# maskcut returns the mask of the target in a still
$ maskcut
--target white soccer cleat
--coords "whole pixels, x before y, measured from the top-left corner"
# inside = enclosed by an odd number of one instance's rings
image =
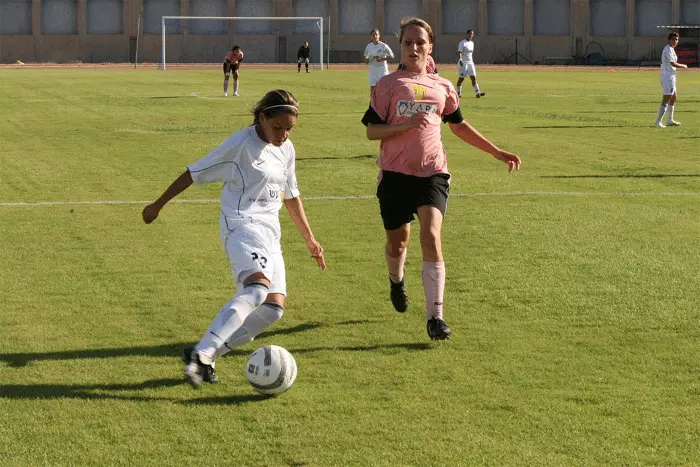
[[[673,120],[672,121],[668,121],[666,125],[669,126],[680,126],[681,124],[682,123]]]
[[[228,93],[227,95],[227,92],[224,92],[224,97],[227,97]]]
[[[238,92],[234,92],[233,95],[234,96],[238,97],[239,96]]]
[[[656,122],[658,123],[655,123],[655,127],[660,128],[664,128],[667,126],[660,122]]]

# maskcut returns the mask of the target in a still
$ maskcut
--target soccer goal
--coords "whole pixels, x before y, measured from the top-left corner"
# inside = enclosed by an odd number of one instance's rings
[[[324,31],[328,31],[330,27],[323,27],[326,21],[330,24],[330,18],[316,17],[229,17],[207,16],[163,16],[161,27],[161,66],[164,71],[169,64],[178,63],[190,64],[201,63],[222,63],[228,50],[234,45],[239,45],[245,54],[244,63],[296,63],[298,50],[304,41],[308,41],[311,49],[311,62],[324,70]]]

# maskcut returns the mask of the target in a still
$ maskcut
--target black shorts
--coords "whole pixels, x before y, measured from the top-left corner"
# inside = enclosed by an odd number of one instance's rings
[[[420,206],[434,206],[440,210],[443,215],[446,213],[450,174],[438,174],[428,177],[417,177],[389,171],[382,171],[382,177],[377,189],[377,196],[379,200],[381,217],[386,230],[394,230],[412,221]]]
[[[236,75],[237,69],[237,64],[229,64],[229,71],[232,75],[233,73],[235,78]],[[223,71],[226,76],[227,71],[227,64],[228,63],[224,62],[222,67]]]

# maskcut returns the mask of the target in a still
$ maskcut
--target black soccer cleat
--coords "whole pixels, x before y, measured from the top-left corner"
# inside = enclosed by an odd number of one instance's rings
[[[213,366],[202,363],[197,352],[192,348],[188,348],[183,351],[183,359],[185,363],[185,368],[184,373],[188,382],[193,388],[197,389],[201,386],[202,382],[207,382],[213,384],[219,383],[220,381],[216,374]]]
[[[408,298],[406,290],[403,279],[400,283],[395,283],[390,280],[390,298],[395,310],[402,313],[407,311],[408,305]]]
[[[436,318],[432,318],[427,321],[427,333],[431,340],[443,340],[450,339],[451,333],[450,329],[442,319]]]
[[[476,98],[479,98],[486,95],[486,93],[484,92],[478,92],[480,93],[476,93]]]

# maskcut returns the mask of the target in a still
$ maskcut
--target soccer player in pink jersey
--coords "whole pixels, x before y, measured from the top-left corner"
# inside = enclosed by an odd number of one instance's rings
[[[434,40],[432,28],[420,18],[405,18],[401,20],[399,38],[403,68],[380,79],[374,90],[369,108],[362,119],[368,139],[381,141],[378,162],[380,170],[377,194],[386,235],[385,257],[388,267],[390,282],[390,297],[395,310],[405,312],[408,306],[408,299],[404,283],[404,267],[410,233],[410,224],[417,214],[420,225],[420,241],[423,260],[421,274],[426,303],[427,333],[431,339],[450,339],[451,331],[443,319],[443,300],[445,284],[445,266],[441,246],[441,232],[448,196],[450,175],[447,169],[446,155],[441,139],[441,122],[447,123],[454,134],[464,141],[488,153],[507,164],[510,171],[519,170],[520,160],[517,155],[500,149],[483,136],[463,119],[456,90],[449,81],[435,74],[429,74],[426,69],[427,58],[432,51]]]
[[[224,77],[225,76],[223,85],[224,89],[224,94],[225,98],[227,95],[229,80],[229,76],[233,73],[234,83],[234,96],[238,96],[239,76],[239,71],[240,64],[243,58],[243,51],[237,44],[226,54],[223,66]]]

